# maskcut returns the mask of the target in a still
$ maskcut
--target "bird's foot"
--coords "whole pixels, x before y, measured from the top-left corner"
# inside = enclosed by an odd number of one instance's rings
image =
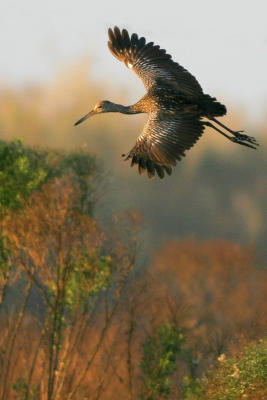
[[[253,145],[258,145],[257,143],[251,142],[249,142],[253,144],[246,143],[245,140],[247,139],[243,139],[242,136],[247,136],[245,135],[239,135],[241,136],[234,137],[233,136],[230,140],[235,143],[237,143],[241,145],[255,149],[257,148]]]
[[[238,131],[234,132],[235,138],[239,140],[240,141],[245,142],[243,141],[250,143],[250,144],[258,146],[259,145],[254,137],[251,137],[247,135],[241,133],[245,131],[240,130],[242,131]]]

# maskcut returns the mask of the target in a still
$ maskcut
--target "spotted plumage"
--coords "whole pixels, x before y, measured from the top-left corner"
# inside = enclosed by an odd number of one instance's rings
[[[198,140],[204,131],[205,126],[211,127],[233,142],[249,147],[254,148],[257,143],[255,139],[243,134],[239,131],[234,131],[224,125],[215,118],[226,114],[226,107],[220,103],[214,98],[204,93],[196,78],[180,65],[172,60],[172,57],[157,45],[152,42],[147,43],[144,37],[139,38],[135,32],[130,36],[126,29],[113,28],[108,31],[109,37],[108,46],[112,54],[121,61],[142,80],[147,92],[138,102],[130,106],[124,106],[105,101],[96,104],[95,108],[74,124],[79,124],[92,115],[105,112],[118,112],[126,114],[148,113],[148,119],[134,147],[125,155],[125,160],[131,160],[131,166],[138,165],[139,173],[147,171],[149,178],[153,178],[156,172],[160,178],[164,178],[164,173],[171,174],[172,168]],[[209,121],[212,121],[224,129],[223,131]],[[232,135],[227,134],[225,130]]]

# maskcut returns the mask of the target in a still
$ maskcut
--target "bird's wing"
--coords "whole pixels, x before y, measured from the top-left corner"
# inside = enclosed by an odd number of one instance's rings
[[[203,132],[204,128],[203,124],[197,115],[183,111],[178,113],[172,114],[159,111],[151,111],[149,115],[148,119],[141,134],[138,138],[135,145],[126,156],[125,160],[132,159],[131,166],[138,165],[140,175],[147,170],[149,178],[153,178],[156,171],[161,180],[164,176],[164,172],[170,175],[172,171],[171,167],[176,165],[176,161],[181,159],[185,151],[190,149],[197,141]]]
[[[124,29],[120,32],[119,28],[114,27],[114,30],[110,29],[108,30],[109,36],[108,46],[112,54],[140,77],[148,91],[153,85],[159,85],[166,82],[179,92],[193,98],[203,95],[202,89],[195,77],[180,65],[172,60],[171,56],[163,49],[151,42],[147,43],[144,37],[139,38],[137,34],[133,33],[130,38],[128,31]]]

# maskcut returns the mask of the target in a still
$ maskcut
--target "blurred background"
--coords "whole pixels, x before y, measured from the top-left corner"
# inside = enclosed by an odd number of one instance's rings
[[[21,138],[25,144],[70,149],[82,146],[95,153],[102,159],[106,175],[106,192],[98,206],[98,212],[106,222],[113,213],[126,208],[140,209],[144,217],[144,244],[147,252],[167,239],[188,236],[199,238],[222,238],[256,246],[262,256],[267,257],[266,242],[267,204],[266,200],[267,178],[266,143],[267,117],[267,94],[266,87],[267,53],[266,2],[259,0],[252,2],[234,1],[166,1],[159,5],[151,1],[143,2],[138,0],[129,4],[123,1],[109,2],[95,2],[79,0],[75,2],[55,1],[38,2],[31,0],[23,3],[11,0],[1,2],[0,9],[1,37],[0,90],[0,139]],[[97,100],[106,99],[125,104],[133,104],[145,91],[139,79],[113,57],[107,47],[107,29],[115,24],[142,35],[163,47],[182,65],[197,77],[205,92],[215,96],[227,106],[228,114],[222,121],[237,130],[241,129],[256,137],[262,146],[256,151],[233,144],[208,129],[197,145],[175,169],[172,178],[149,181],[146,176],[139,177],[136,169],[129,168],[129,163],[122,161],[121,154],[129,151],[142,129],[146,116],[103,115],[74,128],[73,123],[92,108]]]

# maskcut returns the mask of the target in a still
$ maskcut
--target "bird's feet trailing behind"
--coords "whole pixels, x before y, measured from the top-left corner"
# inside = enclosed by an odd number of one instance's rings
[[[222,127],[227,131],[231,133],[233,136],[228,135],[216,126],[210,122],[208,121],[204,121],[203,124],[212,128],[224,136],[231,141],[238,144],[255,149],[259,144],[257,143],[256,138],[240,133],[244,131],[234,131],[229,128],[216,119],[212,117],[208,119],[213,121]]]

